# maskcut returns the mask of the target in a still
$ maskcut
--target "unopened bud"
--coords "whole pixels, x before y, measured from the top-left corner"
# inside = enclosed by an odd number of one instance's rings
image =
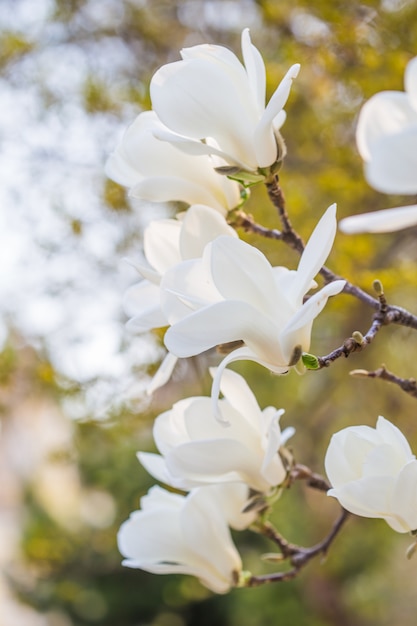
[[[362,345],[365,341],[363,336],[361,332],[359,331],[355,331],[352,333],[352,337],[357,344]]]
[[[384,291],[383,286],[380,280],[377,279],[373,281],[373,287],[378,296],[380,296],[384,294]]]

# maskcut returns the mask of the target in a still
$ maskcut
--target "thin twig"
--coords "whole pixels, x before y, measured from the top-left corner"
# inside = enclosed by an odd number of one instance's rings
[[[377,378],[397,385],[404,391],[412,396],[412,397],[417,398],[417,382],[414,378],[402,379],[386,369],[385,365],[383,365],[375,371],[368,371],[363,369],[359,369],[351,371],[350,374],[355,377],[372,378]]]
[[[282,572],[257,576],[251,576],[246,582],[245,586],[252,587],[274,582],[282,582],[290,580],[296,577],[304,566],[312,559],[320,554],[326,556],[329,548],[339,533],[344,524],[351,514],[343,508],[340,516],[333,525],[328,535],[322,541],[311,547],[307,548],[290,544],[268,523],[258,530],[263,534],[274,541],[280,548],[283,560],[288,560],[292,567],[292,569]]]
[[[274,174],[265,183],[270,198],[277,211],[283,227],[281,231],[276,229],[269,229],[257,224],[251,216],[241,211],[235,214],[235,218],[231,225],[244,228],[246,232],[251,232],[271,239],[283,241],[301,255],[305,247],[303,240],[294,229],[287,214],[284,194],[279,182],[278,174]],[[381,312],[381,300],[372,296],[357,286],[330,270],[327,266],[323,266],[319,272],[326,284],[338,280],[345,280],[345,285],[342,293],[351,295],[376,311]],[[417,330],[417,316],[401,307],[390,305],[384,311],[384,325],[392,323],[412,328]],[[362,349],[348,340],[348,346],[343,346],[341,355],[348,356],[351,352]],[[339,357],[337,355],[333,360]]]
[[[333,362],[342,357],[346,358],[354,352],[363,350],[372,343],[376,335],[382,326],[386,323],[381,315],[375,314],[372,324],[367,333],[363,336],[356,332],[355,337],[351,337],[345,340],[343,344],[325,356],[321,357],[317,357],[318,363],[318,369],[329,367]],[[360,335],[360,341],[356,337]]]

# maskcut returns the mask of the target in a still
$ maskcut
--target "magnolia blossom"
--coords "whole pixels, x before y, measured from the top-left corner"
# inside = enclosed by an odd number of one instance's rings
[[[221,363],[214,382],[213,396],[216,392],[222,371],[226,365],[233,361],[248,359],[259,363],[277,373],[285,373],[294,362],[294,352],[308,351],[313,320],[323,309],[329,296],[337,294],[343,289],[345,281],[338,280],[327,285],[304,302],[304,296],[314,284],[313,279],[321,268],[330,251],[336,231],[336,207],[332,204],[318,223],[304,251],[296,271],[281,267],[272,267],[264,255],[257,249],[238,239],[219,237],[206,246],[202,258],[185,262],[168,271],[161,282],[161,300],[162,308],[171,326],[165,336],[165,343],[169,351],[180,358],[198,354],[214,346],[241,340],[246,345],[232,351]]]
[[[409,444],[400,430],[380,415],[375,429],[367,426],[348,427],[333,435],[325,457],[326,472],[333,488],[329,490],[328,495],[335,497],[345,509],[357,515],[373,518],[383,518],[396,532],[409,532],[417,529],[417,461],[411,451]]]
[[[127,130],[115,151],[109,158],[106,165],[106,174],[117,182],[131,189],[130,193],[134,197],[151,201],[182,201],[188,204],[204,204],[209,206],[223,214],[236,207],[241,202],[239,184],[217,173],[214,168],[218,162],[212,157],[208,155],[191,156],[179,150],[174,146],[155,137],[155,133],[162,132],[165,128],[153,111],[148,111],[140,114]]]
[[[221,235],[238,238],[235,230],[229,226],[223,217],[209,207],[202,205],[193,205],[185,213],[178,215],[176,219],[153,220],[144,231],[144,247],[145,263],[134,263],[135,267],[144,280],[131,286],[127,291],[124,298],[124,307],[126,312],[131,318],[128,324],[132,329],[138,332],[145,332],[152,329],[169,325],[168,321],[161,309],[160,296],[160,287],[161,279],[168,270],[183,261],[201,256],[207,243]]]
[[[370,185],[379,191],[389,194],[403,194],[416,195],[417,189],[417,56],[407,66],[405,73],[405,92],[393,91],[380,92],[367,101],[360,112],[356,136],[358,149],[365,163],[365,175]],[[417,224],[417,204],[373,213],[357,215],[342,220],[339,226],[345,233],[368,232],[384,232],[393,231]]]
[[[181,489],[189,489],[195,486],[217,483],[244,482],[253,490],[267,493],[285,480],[287,472],[279,455],[280,448],[294,430],[289,428],[281,434],[279,420],[284,411],[269,407],[261,411],[254,395],[243,378],[233,371],[225,371],[221,381],[221,390],[224,396],[219,402],[219,410],[222,420],[228,424],[227,428],[214,418],[210,397],[194,397],[178,401],[172,409],[160,415],[155,422],[153,432],[156,445],[162,456],[143,452],[138,454],[139,460],[150,473],[159,480]]]
[[[144,279],[129,288],[124,297],[124,309],[131,318],[127,326],[136,332],[143,332],[168,325],[168,321],[161,308],[160,285],[161,279],[168,269],[185,260],[201,256],[206,244],[218,236],[237,237],[236,232],[228,225],[221,214],[203,205],[193,205],[184,213],[178,215],[176,219],[153,220],[144,231],[144,251],[147,262],[133,264]],[[147,390],[150,395],[169,380],[178,358],[168,352]]]
[[[232,525],[238,529],[244,528],[253,521],[253,514],[242,514],[241,510],[246,499],[246,488],[242,485],[227,485],[195,489],[185,496],[171,493],[157,486],[153,487],[141,500],[141,510],[133,512],[128,520],[122,524],[118,534],[118,544],[120,552],[126,557],[122,565],[158,574],[181,573],[197,577],[201,583],[216,593],[225,593],[237,583],[242,566],[240,557],[233,543],[228,525]]]
[[[242,34],[242,51],[244,66],[230,50],[221,46],[203,44],[181,50],[182,60],[165,65],[156,72],[151,81],[150,90],[153,109],[171,132],[161,131],[158,136],[175,144],[192,154],[214,154],[223,158],[225,162],[250,172],[273,165],[278,159],[277,133],[285,118],[284,107],[290,92],[292,81],[299,73],[299,65],[295,64],[289,69],[265,108],[266,76],[264,62],[257,48],[251,43],[249,30],[245,29]]]

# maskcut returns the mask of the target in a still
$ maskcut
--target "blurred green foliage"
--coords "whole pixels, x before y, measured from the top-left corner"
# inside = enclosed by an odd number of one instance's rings
[[[416,562],[404,560],[408,539],[394,533],[381,521],[351,519],[324,562],[312,562],[295,582],[249,590],[236,590],[224,597],[214,597],[190,577],[160,577],[122,568],[116,545],[117,529],[153,482],[139,466],[134,453],[139,449],[152,450],[151,421],[172,399],[209,392],[209,380],[201,377],[206,361],[197,359],[191,363],[195,375],[185,390],[186,375],[159,394],[146,411],[138,412],[127,405],[117,409],[107,420],[87,419],[74,421],[72,445],[54,462],[75,467],[83,490],[108,493],[116,513],[101,527],[87,519],[66,525],[49,514],[37,492],[35,478],[26,482],[22,562],[10,575],[19,597],[41,611],[65,617],[63,624],[113,626],[243,626],[283,624],[302,626],[384,626],[392,623],[413,626],[417,604],[414,588]],[[376,91],[401,88],[405,64],[417,51],[417,3],[378,1],[326,2],[258,0],[255,4],[259,19],[251,28],[252,39],[265,57],[270,94],[292,62],[301,62],[302,69],[289,99],[283,133],[289,152],[280,177],[292,221],[305,240],[328,205],[337,201],[339,217],[405,203],[404,198],[392,198],[376,193],[365,184],[354,140],[355,122],[362,102]],[[208,21],[204,7],[226,5],[226,1],[121,1],[114,25],[88,19],[88,0],[55,1],[49,19],[59,25],[67,42],[83,50],[92,72],[80,89],[80,101],[86,115],[117,116],[122,97],[138,112],[150,106],[148,84],[153,72],[163,63],[177,59],[180,47],[204,41],[227,45],[240,55],[239,29]],[[374,424],[379,413],[397,423],[417,449],[416,401],[384,382],[352,379],[348,372],[357,367],[375,369],[383,362],[401,377],[414,376],[413,359],[409,357],[412,334],[407,328],[385,328],[369,350],[334,364],[329,370],[279,378],[248,362],[235,367],[248,378],[261,404],[287,408],[282,424],[298,428],[291,445],[298,460],[323,473],[323,456],[332,432],[350,424]],[[389,302],[415,310],[416,278],[416,229],[393,234],[349,237],[339,233],[329,263],[331,269],[369,291],[375,278],[381,279]],[[308,493],[298,484],[278,501],[272,518],[288,540],[308,546],[325,535],[337,513],[337,505],[321,494]],[[356,330],[367,332],[373,312],[346,295],[333,299],[315,325],[311,353],[323,355],[339,345]],[[34,381],[37,395],[49,395],[59,405],[72,395],[83,397],[83,388],[58,378],[49,363],[20,354],[9,344],[0,356],[0,384],[11,389],[19,371]],[[95,54],[112,55],[111,41],[122,42],[130,56],[116,83],[95,73],[87,45],[94,40]],[[0,66],[13,69],[12,81],[18,80],[19,60],[41,42],[27,41],[19,32],[0,32]],[[258,557],[272,548],[262,539],[246,531],[236,537],[246,567],[255,573],[274,571]],[[262,225],[280,227],[263,188],[254,188],[245,209]],[[279,244],[240,232],[241,236],[265,252],[273,264],[296,265],[296,255]],[[103,177],[103,218],[130,208],[125,191]],[[200,20],[192,24],[185,18],[192,4],[199,6]],[[82,222],[72,222],[74,237],[81,234]]]

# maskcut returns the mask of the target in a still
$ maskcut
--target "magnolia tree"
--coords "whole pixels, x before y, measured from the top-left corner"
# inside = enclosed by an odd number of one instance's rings
[[[291,225],[278,175],[287,151],[281,133],[291,86],[300,69],[298,64],[291,66],[266,105],[266,75],[263,61],[246,28],[242,34],[242,62],[223,46],[199,45],[181,51],[182,60],[163,66],[153,76],[150,87],[153,110],[141,113],[126,132],[107,164],[108,177],[129,188],[133,197],[157,202],[182,201],[189,208],[172,219],[152,221],[144,233],[144,262],[136,265],[141,280],[126,292],[125,305],[131,327],[139,333],[167,327],[164,340],[168,353],[151,384],[151,393],[169,379],[177,360],[217,347],[224,358],[210,372],[213,380],[211,397],[186,397],[155,419],[153,432],[158,454],[139,452],[138,458],[147,471],[166,487],[154,486],[141,501],[141,507],[122,525],[117,539],[125,565],[158,574],[179,573],[193,575],[214,592],[225,593],[233,586],[247,587],[294,578],[309,560],[326,553],[350,514],[385,520],[395,532],[417,534],[417,462],[405,437],[396,426],[380,415],[374,428],[367,425],[347,427],[333,435],[324,458],[327,478],[297,461],[287,443],[295,429],[279,427],[284,408],[261,407],[244,378],[228,368],[233,361],[252,360],[277,375],[321,369],[370,345],[382,325],[401,324],[417,330],[417,317],[402,308],[387,304],[381,282],[375,281],[376,298],[324,266],[333,244],[337,228],[335,203],[323,212],[306,245]],[[412,60],[406,69],[405,92],[382,92],[370,99],[359,114],[357,142],[369,184],[381,192],[417,194],[417,60]],[[307,549],[288,542],[268,519],[282,491],[298,481],[340,501],[340,515],[323,541]],[[357,331],[325,357],[309,354],[313,323],[329,299],[343,292],[363,302],[375,312],[369,329],[364,335]],[[267,558],[288,563],[287,567],[273,574],[258,575],[245,571],[230,530],[250,529],[269,538],[277,550]],[[394,231],[417,222],[417,205],[345,218],[339,225],[346,233]],[[285,243],[300,255],[297,269],[271,265],[264,254],[238,237],[237,227]],[[264,184],[281,223],[279,230],[265,228],[243,211],[251,186]],[[416,382],[399,378],[384,368],[372,372],[357,370],[357,375],[385,378],[417,397]],[[314,279],[320,274],[324,285],[320,290]]]

